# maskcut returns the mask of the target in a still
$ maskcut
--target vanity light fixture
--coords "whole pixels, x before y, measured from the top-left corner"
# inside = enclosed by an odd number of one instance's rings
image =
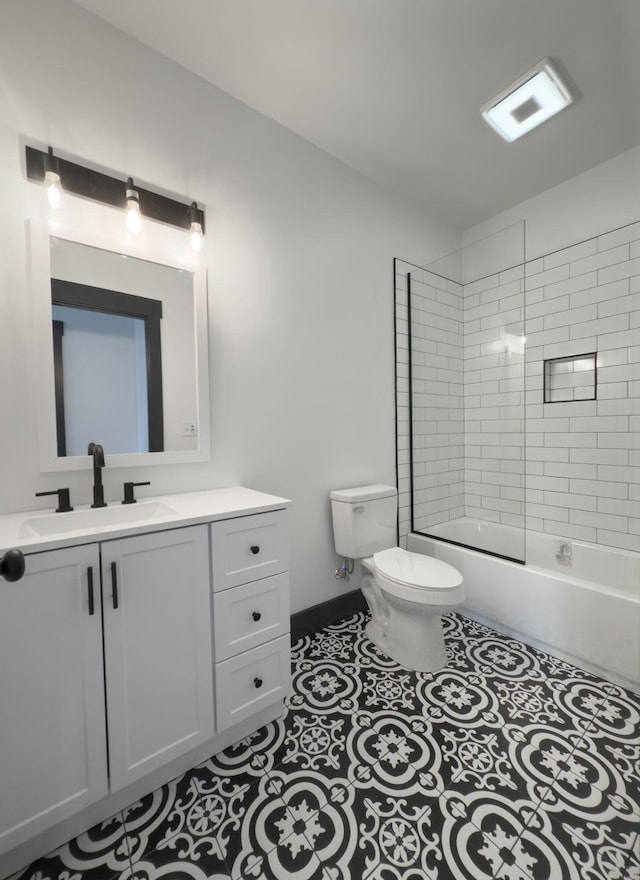
[[[46,152],[30,146],[25,146],[26,175],[29,180],[41,183],[56,182],[49,173],[56,174],[60,197],[64,186],[64,193],[72,194],[127,211],[127,223],[129,223],[129,201],[137,201],[138,222],[143,218],[160,222],[193,233],[193,222],[200,224],[200,235],[205,234],[205,211],[197,207],[197,203],[179,201],[133,184],[132,177],[125,180],[53,155],[53,150],[50,146]],[[135,194],[129,199],[129,192]]]
[[[201,251],[202,239],[202,226],[200,220],[200,216],[196,202],[192,202],[189,209],[190,225],[190,240],[192,249],[196,252]]]
[[[126,204],[127,218],[126,222],[128,230],[134,235],[138,234],[141,230],[142,225],[141,221],[139,193],[134,187],[133,180],[129,176],[126,186]]]
[[[50,207],[55,210],[60,206],[62,199],[62,190],[59,171],[59,160],[54,156],[52,147],[48,147],[48,151],[44,156],[44,183],[47,190],[47,197]]]
[[[501,137],[509,142],[516,140],[572,103],[574,97],[549,58],[544,58],[517,80],[501,92],[482,109],[482,116],[487,122]]]

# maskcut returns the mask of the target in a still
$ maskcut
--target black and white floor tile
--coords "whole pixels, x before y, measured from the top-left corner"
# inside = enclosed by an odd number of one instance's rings
[[[449,665],[437,674],[412,673],[388,659],[364,636],[365,615],[358,614],[292,646],[293,687],[284,716],[19,873],[14,880],[339,880],[640,880],[640,697],[462,616],[444,617]]]

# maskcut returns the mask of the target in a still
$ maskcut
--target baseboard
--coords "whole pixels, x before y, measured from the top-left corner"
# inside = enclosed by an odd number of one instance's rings
[[[358,589],[291,615],[291,637],[292,643],[305,636],[312,636],[325,627],[338,622],[354,613],[367,610],[366,602],[362,592]]]

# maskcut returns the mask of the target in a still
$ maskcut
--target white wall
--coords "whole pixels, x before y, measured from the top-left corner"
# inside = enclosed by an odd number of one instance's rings
[[[640,146],[632,149],[528,200],[464,232],[463,239],[465,246],[520,221],[525,220],[525,242],[526,260],[531,260],[623,226],[636,222],[640,217]]]
[[[24,217],[44,213],[43,188],[24,180],[23,143],[56,148],[64,154],[206,205],[205,255],[209,271],[210,359],[212,410],[212,461],[206,464],[142,468],[134,474],[107,468],[104,478],[107,501],[120,498],[124,479],[152,480],[152,494],[240,484],[291,497],[292,610],[299,610],[340,594],[345,586],[332,578],[336,561],[331,537],[328,490],[362,483],[395,481],[392,258],[398,254],[422,263],[460,246],[457,232],[403,204],[308,143],[64,0],[5,0],[0,7],[0,299],[0,380],[2,387],[0,513],[46,506],[34,492],[69,484],[75,505],[91,501],[91,471],[46,476],[39,472],[32,340],[28,300]]]

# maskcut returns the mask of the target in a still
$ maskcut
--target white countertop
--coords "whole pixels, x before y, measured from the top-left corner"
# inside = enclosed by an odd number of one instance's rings
[[[26,554],[106,540],[259,513],[289,507],[291,500],[238,486],[225,488],[160,496],[139,498],[140,507],[112,502],[107,507],[95,511],[98,521],[102,510],[112,510],[115,517],[119,508],[123,510],[123,516],[129,517],[147,509],[154,511],[153,517],[106,524],[88,528],[86,524],[93,514],[89,505],[76,506],[73,512],[56,514],[52,509],[0,515],[0,556],[13,547]],[[47,522],[57,523],[59,516],[61,528],[75,522],[74,511],[82,511],[83,527],[52,534],[36,535],[28,521],[36,522],[47,516]]]

